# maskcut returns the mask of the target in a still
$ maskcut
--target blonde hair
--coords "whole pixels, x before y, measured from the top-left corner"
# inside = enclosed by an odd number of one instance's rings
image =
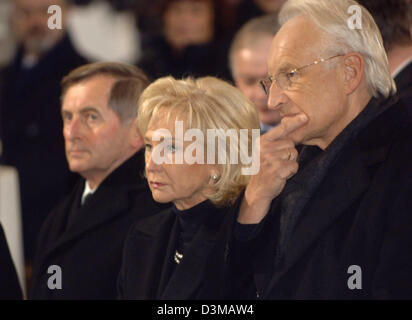
[[[181,80],[177,80],[172,77],[165,77],[157,80],[147,87],[140,97],[138,111],[137,122],[140,132],[145,136],[150,120],[159,116],[159,110],[165,111],[161,115],[166,117],[166,121],[177,114],[184,119],[186,129],[199,128],[206,137],[207,129],[221,129],[225,130],[234,129],[239,137],[240,129],[248,129],[248,151],[251,155],[252,139],[252,129],[259,129],[260,125],[256,108],[238,89],[226,82],[213,77],[205,77],[197,79],[188,78]],[[220,175],[215,185],[215,193],[208,198],[216,205],[221,206],[231,204],[235,201],[248,182],[250,176],[242,175],[242,164],[231,164],[227,160],[226,163],[218,165]],[[218,145],[224,144],[226,148],[226,159],[229,159],[230,150],[226,137],[217,136]],[[238,155],[244,151],[236,144]],[[217,155],[220,150],[215,149]]]
[[[282,26],[289,20],[295,17],[303,14],[308,16],[313,21],[328,35],[332,43],[328,43],[330,50],[340,51],[337,53],[347,53],[351,50],[359,53],[363,56],[365,63],[365,78],[370,92],[373,96],[377,97],[379,93],[386,97],[396,92],[396,85],[390,74],[387,57],[384,49],[382,37],[378,28],[370,13],[362,6],[355,1],[351,0],[288,0],[282,8],[279,14],[279,22]],[[362,27],[358,30],[349,28],[348,21],[351,16],[348,10],[351,5],[355,5],[361,8]]]

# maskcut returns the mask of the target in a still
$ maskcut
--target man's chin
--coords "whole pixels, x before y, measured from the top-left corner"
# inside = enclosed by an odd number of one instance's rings
[[[71,172],[79,173],[83,172],[87,170],[87,166],[82,162],[80,161],[73,160],[69,161],[69,168]]]

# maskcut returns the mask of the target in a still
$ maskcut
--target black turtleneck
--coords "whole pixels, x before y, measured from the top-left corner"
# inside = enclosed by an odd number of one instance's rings
[[[177,240],[176,249],[179,254],[183,254],[188,245],[194,237],[200,227],[207,219],[210,214],[217,211],[216,207],[212,204],[210,200],[206,200],[191,208],[184,210],[178,210],[174,204],[172,210],[176,215],[178,220],[179,230],[179,235]]]

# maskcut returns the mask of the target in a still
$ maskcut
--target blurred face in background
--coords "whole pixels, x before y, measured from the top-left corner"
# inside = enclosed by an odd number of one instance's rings
[[[59,5],[62,10],[62,16],[63,24],[65,13],[67,8],[64,0],[14,0],[14,5],[12,17],[13,26],[17,39],[24,47],[26,54],[39,55],[48,50],[52,47],[60,40],[64,33],[64,24],[61,30],[57,29],[52,30],[48,28],[48,19],[53,15],[48,13],[49,6],[54,5]]]
[[[180,50],[189,45],[197,45],[207,43],[212,40],[214,31],[214,9],[212,1],[206,0],[175,0],[169,4],[163,16],[164,24],[164,31],[166,39],[171,46],[177,50]]]
[[[272,126],[277,124],[280,120],[279,112],[276,110],[270,110],[268,107],[268,98],[259,83],[259,81],[267,77],[268,71],[267,62],[273,37],[270,35],[261,35],[255,35],[261,38],[253,48],[241,48],[234,53],[232,69],[234,81],[236,85],[255,105],[259,115],[259,119],[261,123]]]
[[[266,13],[274,13],[278,12],[283,4],[286,0],[254,0],[256,4],[260,9]]]

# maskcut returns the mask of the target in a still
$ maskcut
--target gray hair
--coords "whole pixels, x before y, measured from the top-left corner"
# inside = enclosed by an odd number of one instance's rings
[[[244,24],[241,28],[236,34],[232,42],[229,53],[229,58],[230,68],[233,74],[234,70],[234,59],[235,53],[239,50],[247,48],[254,48],[259,42],[262,36],[270,36],[274,37],[280,28],[280,26],[278,22],[277,15],[265,15],[253,19]]]
[[[346,53],[353,51],[360,53],[363,57],[365,62],[365,76],[368,87],[371,94],[376,97],[380,94],[386,97],[396,92],[396,85],[390,74],[387,58],[383,44],[382,37],[376,24],[369,12],[362,6],[353,0],[288,0],[282,8],[279,14],[279,23],[282,25],[294,17],[301,15],[306,15],[324,31],[329,36],[330,40],[333,44],[328,43],[328,47],[336,51],[339,51],[334,53]],[[351,15],[348,11],[351,5],[358,6],[361,10],[362,26],[360,30],[356,29],[352,30],[349,26],[348,22]]]

